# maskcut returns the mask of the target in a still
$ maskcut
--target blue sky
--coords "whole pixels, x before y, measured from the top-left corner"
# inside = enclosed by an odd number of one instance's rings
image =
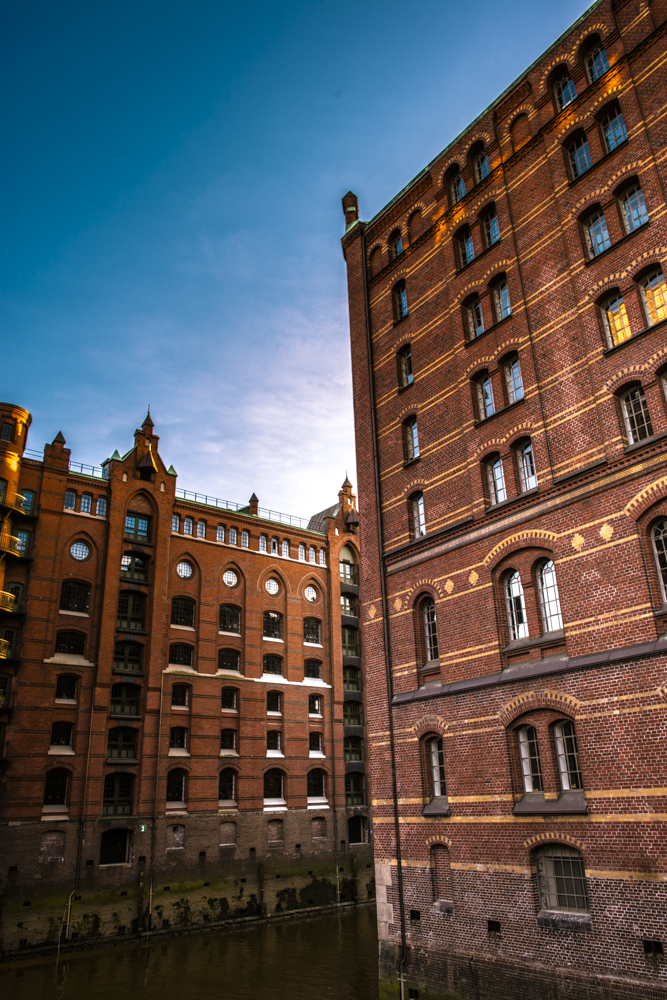
[[[262,505],[305,516],[333,502],[346,471],[355,479],[345,271],[339,242],[344,227],[340,199],[349,188],[359,196],[362,218],[370,218],[572,23],[589,5],[573,0],[414,0],[409,4],[389,0],[229,3],[224,0],[5,0],[0,15],[0,55],[4,100],[2,177],[3,229],[0,300],[4,369],[0,374],[0,396],[30,408],[34,418],[28,447],[40,449],[62,429],[76,461],[98,464],[116,448],[124,453],[150,402],[163,457],[179,471],[178,486],[242,502],[255,490]]]

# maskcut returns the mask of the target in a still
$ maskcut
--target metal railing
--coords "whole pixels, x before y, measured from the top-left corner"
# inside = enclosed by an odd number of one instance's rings
[[[198,493],[180,488],[176,488],[176,496],[187,501],[212,507],[250,515],[249,504],[242,504]],[[263,508],[258,508],[257,517],[296,527],[306,528],[311,520]]]
[[[0,639],[0,659],[6,659],[10,657],[11,649],[11,644],[8,640]]]
[[[92,478],[104,479],[108,478],[104,474],[104,469],[101,467],[70,461],[69,464],[69,471],[83,475]]]
[[[6,534],[4,535],[0,535],[0,551],[9,552],[20,556],[23,552],[23,542],[20,538]]]
[[[9,592],[0,591],[0,610],[10,611],[10,612],[15,610],[16,600],[15,595]]]

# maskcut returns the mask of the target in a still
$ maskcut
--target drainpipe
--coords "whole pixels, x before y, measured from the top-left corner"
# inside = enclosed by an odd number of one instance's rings
[[[77,851],[75,873],[75,884],[68,898],[66,914],[65,931],[65,941],[69,939],[72,900],[79,887],[80,879],[80,866],[84,835],[85,812],[87,800],[94,715],[95,696],[99,665],[102,618],[103,614],[107,559],[109,540],[111,509],[111,495],[109,495],[105,529],[105,540],[102,564],[102,581],[99,594],[99,602],[97,620],[97,632],[90,709],[90,715],[83,796],[77,842]]]
[[[402,860],[396,770],[396,760],[392,701],[393,693],[393,684],[391,670],[391,655],[385,566],[383,550],[383,527],[378,450],[378,439],[375,406],[375,386],[368,283],[366,260],[366,244],[365,231],[362,226],[361,247],[368,367],[369,380],[371,433],[373,448],[373,463],[376,506],[377,542],[380,565],[380,578],[385,668],[386,678],[392,789],[392,796],[397,865],[397,883],[399,902],[401,937],[401,955],[398,968],[401,996],[401,1000],[404,998],[404,971],[407,955],[405,915],[402,869]]]
[[[335,740],[336,734],[334,713],[335,709],[335,690],[333,674],[334,666],[333,655],[334,619],[335,611],[332,600],[332,584],[333,580],[332,565],[331,537],[328,532],[328,545],[329,549],[327,570],[329,617],[330,681],[331,679],[330,692],[331,727],[332,739],[332,791],[334,850],[334,855],[336,878],[336,904],[340,903],[339,862],[338,831],[338,811],[336,799],[337,778],[336,763],[337,756]]]
[[[146,932],[147,936],[152,932],[152,911],[154,876],[154,865],[156,836],[158,791],[160,756],[161,737],[163,713],[164,675],[164,669],[161,673],[161,680],[158,729],[157,739],[153,813],[152,818],[149,876],[149,903],[148,922]]]

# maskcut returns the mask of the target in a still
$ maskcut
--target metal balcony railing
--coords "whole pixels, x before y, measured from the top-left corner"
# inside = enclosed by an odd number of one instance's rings
[[[0,591],[0,610],[11,611],[15,611],[16,601],[15,595],[9,592]]]
[[[5,659],[9,658],[11,651],[11,644],[8,640],[0,639],[0,659]]]
[[[0,551],[20,555],[23,553],[23,542],[20,538],[7,534],[0,535]]]

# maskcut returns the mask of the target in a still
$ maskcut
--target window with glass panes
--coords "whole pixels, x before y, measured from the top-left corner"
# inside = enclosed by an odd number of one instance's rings
[[[121,561],[121,577],[124,579],[133,579],[142,581],[146,580],[147,572],[147,561],[145,557],[141,555],[130,553],[122,556]]]
[[[125,520],[125,537],[142,542],[147,542],[149,538],[150,520],[149,516],[137,514],[127,513]]]
[[[56,639],[55,652],[58,653],[83,656],[85,652],[86,637],[83,633],[67,631],[57,633]]]
[[[170,749],[187,749],[188,743],[188,732],[187,728],[178,726],[179,727],[171,727],[170,732]]]
[[[399,385],[403,388],[413,383],[413,373],[412,364],[411,347],[409,344],[403,346],[398,352],[397,356],[398,374]]]
[[[404,456],[405,462],[410,462],[419,457],[419,443],[417,419],[414,415],[405,421],[403,425],[403,436]]]
[[[273,654],[268,654],[263,657],[263,672],[266,674],[271,674],[282,675],[283,669],[283,662],[281,657]]]
[[[537,577],[543,631],[546,633],[560,630],[563,626],[555,568],[553,561],[549,560],[539,567]]]
[[[483,218],[483,229],[485,245],[489,247],[499,241],[500,236],[499,224],[495,209],[488,212]]]
[[[142,661],[142,647],[135,643],[126,643],[120,642],[115,644],[114,657],[114,669],[118,670],[137,671],[141,671]]]
[[[143,594],[131,591],[126,591],[119,594],[117,626],[122,629],[143,630],[145,622],[146,600]]]
[[[461,175],[457,174],[453,178],[451,182],[451,194],[453,203],[457,202],[463,198],[466,192],[465,183]]]
[[[627,139],[627,132],[622,113],[619,109],[615,109],[605,116],[602,123],[603,134],[606,148],[610,153]]]
[[[175,684],[172,689],[172,700],[171,702],[172,706],[184,708],[189,706],[189,697],[190,691],[189,686],[182,684]]]
[[[139,702],[140,688],[135,684],[128,684],[120,683],[112,685],[110,709],[111,713],[116,714],[132,715],[133,716],[139,715]]]
[[[172,514],[171,524],[171,528],[172,532],[179,533],[180,531],[180,516],[177,514]]]
[[[281,732],[280,730],[275,729],[267,731],[267,751],[281,752],[282,743]]]
[[[16,549],[17,553],[24,555],[28,553],[30,542],[30,532],[21,529],[16,532],[15,536],[17,540]]]
[[[317,679],[321,679],[322,673],[322,665],[320,661],[309,659],[307,659],[304,664],[304,676]]]
[[[476,182],[479,183],[489,175],[490,171],[490,165],[488,155],[484,152],[476,157],[474,166]]]
[[[45,782],[44,805],[65,805],[67,801],[67,796],[70,774],[65,768],[57,768],[47,772]]]
[[[658,571],[662,585],[663,599],[667,602],[667,519],[661,519],[652,529],[651,535]]]
[[[181,626],[194,627],[195,621],[195,602],[189,598],[180,597],[172,598],[171,615],[171,624]]]
[[[424,499],[422,492],[412,495],[410,502],[410,507],[412,534],[415,539],[426,535],[426,525]]]
[[[653,431],[645,395],[642,386],[637,386],[623,394],[621,400],[627,432],[630,443],[637,443],[653,435]]]
[[[124,727],[120,727],[109,730],[108,734],[107,757],[110,759],[137,759],[137,740],[138,734],[135,729]]]
[[[518,462],[520,486],[521,492],[536,488],[538,484],[534,459],[533,447],[531,442],[528,442],[519,447],[517,454]]]
[[[427,796],[430,798],[447,796],[446,785],[443,741],[441,737],[432,734],[424,740],[425,775],[427,780]]]
[[[220,746],[221,750],[236,750],[236,739],[237,737],[235,729],[223,729],[221,732],[221,741]]]
[[[401,280],[393,287],[392,294],[394,309],[394,317],[397,322],[408,314],[407,294],[405,281]]]
[[[346,594],[342,594],[340,599],[341,605],[341,614],[356,617],[358,616],[358,602],[355,596]]]
[[[344,759],[351,762],[363,760],[363,741],[361,737],[355,736],[349,736],[344,738]]]
[[[511,641],[528,638],[528,627],[523,587],[519,572],[515,571],[508,576],[505,585],[505,591],[510,637]]]
[[[309,735],[309,752],[322,752],[322,734],[318,732],[311,732]]]
[[[80,510],[81,513],[91,513],[92,507],[92,495],[89,493],[83,493],[81,497]]]
[[[400,255],[403,250],[401,230],[395,230],[389,238],[389,244],[390,258],[394,258]]]
[[[97,516],[104,517],[107,515],[108,500],[104,497],[99,497],[97,501],[96,508],[96,512]]]
[[[564,845],[556,844],[539,852],[537,856],[537,867],[541,907],[547,910],[558,910],[574,912],[588,912],[589,907],[583,858],[577,849]]]
[[[309,703],[308,701],[310,715],[322,715],[322,697],[317,694],[311,694],[309,697]]]
[[[238,538],[238,529],[232,526],[229,530],[229,545],[236,545]]]
[[[79,581],[67,580],[62,583],[60,606],[60,610],[81,613],[88,613],[90,605],[90,596],[91,590],[90,585]]]
[[[60,721],[53,723],[51,733],[51,746],[66,747],[72,747],[73,739],[73,724],[68,722]]]
[[[639,184],[634,184],[622,194],[620,200],[625,228],[628,233],[633,231],[643,225],[648,221],[648,213],[646,207],[642,190]]]
[[[511,315],[511,305],[508,284],[503,280],[495,285],[493,291],[496,323]]]
[[[132,811],[133,785],[134,777],[129,774],[108,774],[105,779],[103,797],[103,815],[130,815]]]
[[[325,772],[320,769],[316,769],[309,772],[307,776],[307,798],[325,798]]]
[[[464,267],[473,260],[475,256],[473,239],[469,227],[466,227],[458,233],[456,239],[458,262],[460,268]]]
[[[583,783],[579,763],[579,758],[574,724],[567,719],[554,724],[553,730],[556,747],[561,787],[563,791],[583,789]]]
[[[640,282],[640,286],[648,327],[667,319],[667,285],[662,270],[658,268],[653,271]]]
[[[283,623],[283,615],[274,611],[265,611],[263,614],[263,634],[264,638],[282,639]]]
[[[282,557],[289,558],[290,553],[289,544],[288,540],[284,539],[282,542]]]
[[[507,499],[507,494],[504,473],[504,469],[502,460],[500,456],[496,455],[491,457],[486,464],[490,504],[493,505],[500,503]]]
[[[428,597],[422,601],[420,608],[422,623],[425,662],[432,662],[439,659],[439,652],[437,632],[436,611],[435,604],[432,598]]]
[[[23,489],[22,494],[21,508],[25,513],[29,514],[33,513],[35,504],[36,495],[34,491]]]
[[[167,776],[166,799],[167,802],[185,802],[186,778],[186,772],[179,768],[169,771]]]
[[[585,227],[586,243],[589,256],[594,257],[598,255],[611,246],[611,242],[607,228],[605,216],[603,212],[598,210],[586,220]]]
[[[608,346],[616,346],[630,338],[632,334],[623,297],[617,293],[613,293],[603,303],[601,308],[606,331],[610,342]]]
[[[281,713],[282,709],[282,694],[278,691],[269,691],[267,694],[267,712],[272,713]]]
[[[505,373],[507,385],[508,399],[510,403],[516,402],[524,397],[524,390],[520,362],[518,356],[514,356],[507,361],[505,365]]]
[[[64,503],[64,509],[74,510],[76,505],[76,498],[77,496],[76,491],[69,489],[65,490]]]
[[[198,520],[197,525],[197,537],[202,538],[206,538],[206,522],[203,520]]]
[[[221,649],[218,653],[218,670],[229,670],[240,671],[240,655],[239,651],[228,649]]]
[[[361,687],[360,680],[360,670],[355,667],[343,667],[344,690],[359,691]]]
[[[220,772],[219,779],[219,799],[225,801],[234,801],[236,797],[236,773],[233,769],[227,768]]]
[[[479,336],[484,332],[484,322],[481,302],[478,296],[473,296],[464,307],[464,311],[469,339],[474,339]]]
[[[362,725],[362,706],[361,702],[353,701],[344,701],[343,714],[344,725],[351,726],[358,726]]]
[[[322,639],[321,628],[321,623],[317,618],[304,618],[304,642],[307,642],[321,644]]]
[[[237,711],[237,699],[238,693],[235,688],[223,688],[221,692],[221,709],[228,711]]]
[[[609,65],[605,49],[602,46],[598,45],[590,51],[586,59],[586,67],[590,83],[593,83],[609,69]]]
[[[55,695],[56,699],[61,699],[73,701],[76,700],[78,683],[78,678],[71,675],[62,675],[57,678]]]
[[[271,769],[264,774],[264,797],[270,799],[282,799],[284,790],[284,777],[283,772],[278,769]]]
[[[495,406],[492,380],[489,375],[484,375],[477,380],[477,394],[480,419],[485,419],[492,415],[495,411]]]
[[[232,605],[222,604],[219,610],[219,631],[240,634],[240,624],[241,612],[240,608]]]
[[[585,136],[581,136],[568,146],[568,153],[572,175],[575,179],[581,176],[591,168],[592,164],[592,159],[588,143]]]
[[[543,791],[542,777],[537,737],[537,733],[534,727],[529,725],[520,727],[517,731],[520,758],[524,791],[528,793]]]
[[[568,73],[560,79],[555,88],[555,93],[558,110],[562,110],[573,101],[576,99],[577,94],[575,84]]]
[[[345,799],[347,807],[351,807],[364,805],[365,801],[364,788],[364,778],[362,774],[356,773],[350,773],[345,776]]]
[[[194,651],[193,647],[188,644],[171,644],[169,648],[169,664],[188,666],[193,666]]]
[[[355,657],[360,655],[359,644],[359,630],[351,626],[343,626],[341,630],[342,634],[342,647],[344,656],[353,656]]]

